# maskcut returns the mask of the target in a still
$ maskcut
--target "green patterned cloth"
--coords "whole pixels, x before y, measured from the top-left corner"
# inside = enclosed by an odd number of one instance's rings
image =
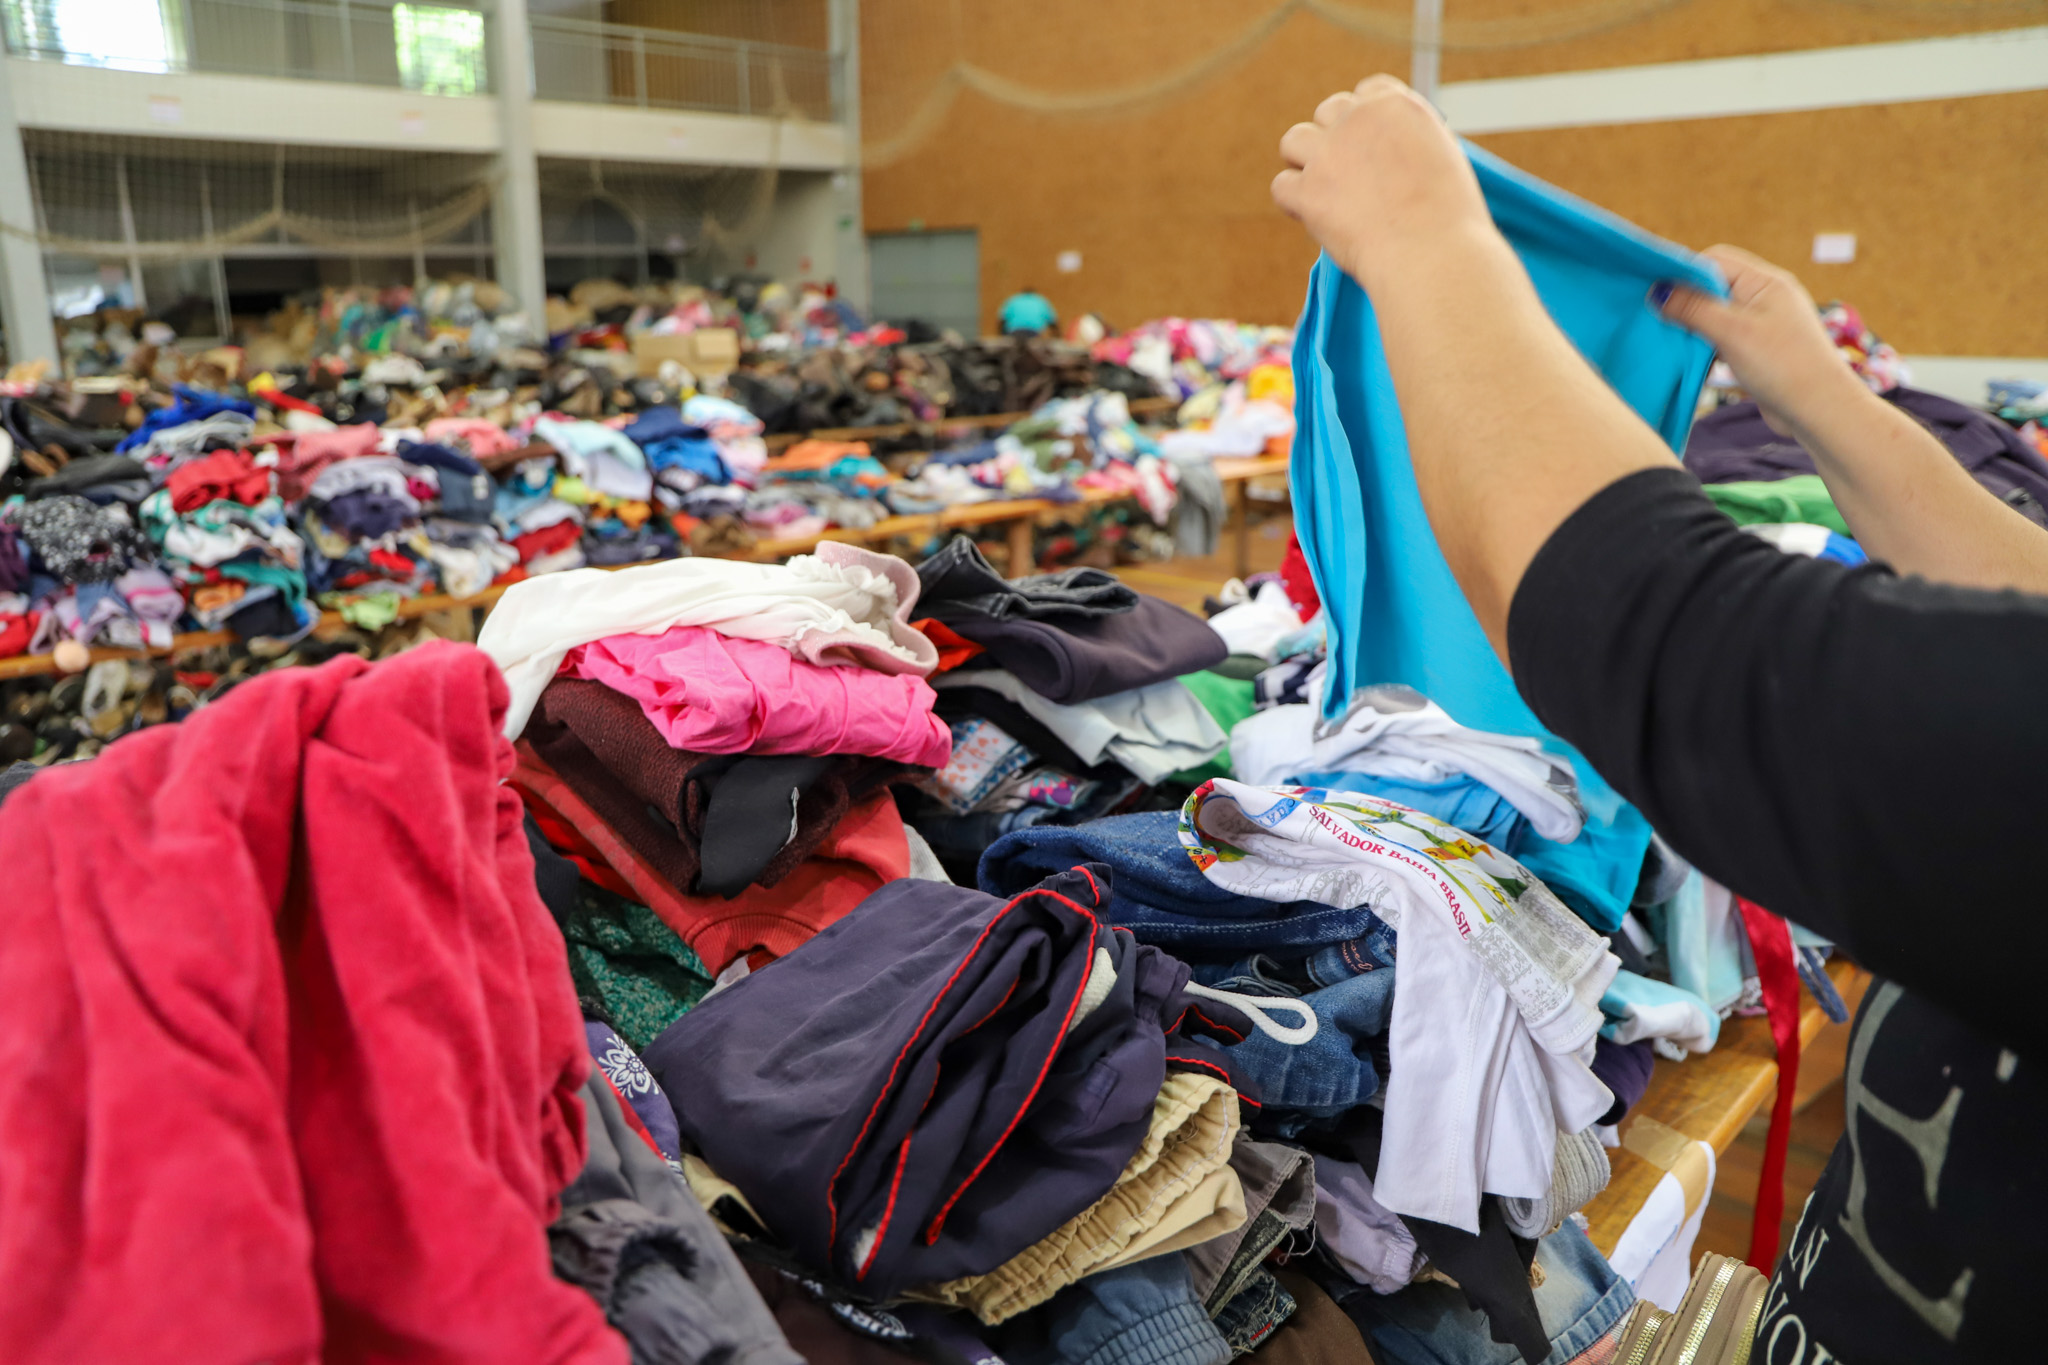
[[[661,1032],[706,995],[713,983],[702,961],[650,908],[627,899],[586,880],[579,883],[579,912],[564,925],[572,975],[585,1016],[605,1019],[635,1052],[643,1052]]]

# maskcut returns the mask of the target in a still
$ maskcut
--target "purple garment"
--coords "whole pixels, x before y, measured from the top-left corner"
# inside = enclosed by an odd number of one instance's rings
[[[1188,968],[1105,923],[1110,870],[1096,866],[1063,870],[1007,902],[968,888],[915,880],[893,881],[795,951],[701,1002],[646,1049],[646,1063],[678,1106],[680,1129],[807,1265],[866,1296],[884,1300],[906,1286],[986,1273],[1043,1238],[1107,1193],[1143,1139],[1169,1063],[1228,1077],[1228,1055],[1208,1038],[1173,1034],[1184,1018],[1225,1038],[1248,1034],[1249,1022],[1229,1007],[1184,995]],[[1078,1008],[1099,952],[1107,954],[1115,982],[1091,1011]]]
[[[1614,1093],[1615,1102],[1599,1121],[1603,1126],[1618,1123],[1640,1100],[1650,1081],[1654,1065],[1653,1045],[1648,1039],[1626,1044],[1614,1042],[1604,1037],[1596,1037],[1594,1057],[1590,1067],[1594,1075]]]
[[[674,1112],[666,1096],[640,1058],[610,1026],[599,1021],[585,1020],[588,1047],[596,1064],[635,1112],[664,1157],[679,1161],[681,1154],[680,1135]]]
[[[2038,524],[2048,526],[2048,461],[2015,431],[1995,417],[1936,394],[1900,387],[1883,395],[1935,435],[1978,482]],[[1755,402],[1725,406],[1694,424],[1683,454],[1684,463],[1704,484],[1750,480],[1772,481],[1816,471],[1812,458],[1793,438],[1778,435],[1765,423]]]
[[[376,539],[399,529],[415,510],[405,501],[371,488],[340,495],[326,502],[320,510],[320,517],[328,526],[351,539]]]
[[[1141,595],[1131,611],[1091,618],[1060,617],[1048,620],[965,616],[948,624],[962,636],[985,647],[989,660],[1015,674],[1032,690],[1061,705],[1084,702],[1207,669],[1222,662],[1229,651],[1221,638],[1203,619],[1158,598]]]
[[[13,593],[25,593],[29,590],[30,574],[28,563],[28,547],[14,526],[0,521],[0,592]]]

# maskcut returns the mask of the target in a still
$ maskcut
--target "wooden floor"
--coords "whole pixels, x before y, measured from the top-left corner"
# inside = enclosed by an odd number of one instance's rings
[[[1141,591],[1201,614],[1204,597],[1215,594],[1236,572],[1234,531],[1227,528],[1218,554],[1201,557],[1180,556],[1162,563],[1127,566],[1115,570],[1119,577]],[[1292,523],[1285,514],[1255,519],[1246,543],[1248,572],[1267,572],[1279,569]]]

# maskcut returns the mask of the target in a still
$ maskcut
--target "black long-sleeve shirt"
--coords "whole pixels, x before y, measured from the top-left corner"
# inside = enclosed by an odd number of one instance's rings
[[[1677,468],[1634,473],[1595,495],[1557,530],[1532,562],[1513,601],[1508,632],[1513,675],[1529,704],[1708,877],[1838,942],[1879,975],[1856,1021],[1848,1067],[1848,1131],[1816,1189],[1768,1299],[1752,1359],[1769,1365],[2010,1359],[2015,1348],[2048,1354],[2035,1321],[2039,1271],[2048,1267],[2047,1095],[2035,1069],[2048,1049],[2048,787],[2048,598],[1961,589],[1786,554],[1734,527]]]

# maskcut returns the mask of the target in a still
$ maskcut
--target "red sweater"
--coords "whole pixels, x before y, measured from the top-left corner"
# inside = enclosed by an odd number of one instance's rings
[[[545,1228],[586,1153],[578,1090],[589,1065],[561,939],[537,895],[501,726],[508,692],[491,661],[472,647],[435,643],[373,666],[353,658],[261,676],[183,722],[126,737],[92,761],[39,773],[0,813],[5,949],[0,955],[0,1316],[0,1359],[9,1362],[625,1362],[628,1352],[588,1297],[551,1277]]]

